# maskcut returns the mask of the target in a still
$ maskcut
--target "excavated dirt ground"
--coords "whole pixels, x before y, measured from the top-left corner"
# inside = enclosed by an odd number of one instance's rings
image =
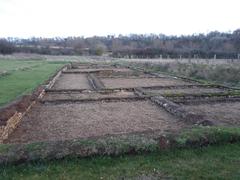
[[[184,85],[193,84],[180,80],[181,79],[165,78],[101,78],[101,80],[107,89],[108,88],[128,88],[139,87],[158,86],[163,86],[180,85]]]
[[[83,65],[74,65],[73,63],[73,69],[93,69],[108,68],[114,68],[114,67],[110,65],[106,65],[105,63],[105,65],[103,64],[99,65],[101,64],[88,65],[90,64],[85,65],[81,64]]]
[[[91,87],[89,83],[88,84],[87,76],[83,74],[62,74],[56,82],[54,86],[53,85],[53,89],[91,89]]]
[[[145,74],[141,72],[130,71],[128,72],[110,72],[108,73],[104,72],[100,72],[95,74],[99,79],[104,78],[126,78],[130,79],[139,78],[137,79],[142,78],[149,78],[154,77],[153,75]]]
[[[168,94],[197,94],[212,93],[216,93],[227,92],[227,90],[226,89],[214,88],[204,88],[198,87],[195,87],[191,88],[183,88],[179,89],[181,88],[171,89],[145,89],[144,91],[149,94],[157,94],[155,95],[159,94],[161,95]]]
[[[100,136],[110,134],[118,134],[134,132],[139,132],[153,130],[159,130],[163,132],[170,131],[176,131],[188,126],[152,103],[148,101],[127,101],[125,102],[112,102],[104,103],[106,102],[70,104],[50,105],[36,105],[23,119],[20,125],[13,133],[8,140],[7,143],[14,143],[18,142],[25,143],[35,141],[57,140],[77,138],[83,137]]]
[[[90,68],[86,69],[70,69],[65,72],[74,72],[72,73],[77,72],[82,73],[89,72],[102,71],[106,71],[121,72],[132,72],[132,70],[125,68]]]
[[[158,78],[148,74],[123,68],[113,68],[94,65],[85,65],[79,67],[82,69],[75,69],[67,70],[74,72],[79,71],[83,72],[99,70],[104,70],[99,73],[94,74],[90,76],[92,84],[91,86],[86,74],[82,73],[63,73],[57,80],[53,87],[53,91],[46,93],[42,100],[45,101],[51,101],[54,103],[38,103],[23,117],[22,121],[5,143],[25,143],[37,141],[62,140],[67,139],[93,137],[91,136],[101,136],[111,134],[119,134],[150,131],[156,130],[163,133],[168,132],[175,132],[186,128],[190,128],[194,125],[187,124],[184,120],[172,115],[162,108],[151,102],[150,99],[139,100],[133,92],[119,89],[124,88],[146,87],[155,86],[182,86],[175,89],[145,89],[143,90],[150,93],[165,94],[193,94],[212,93],[216,92],[220,93],[225,91],[224,89],[195,87],[191,88],[181,87],[184,85],[196,85],[196,83],[191,83],[180,79],[170,78],[165,76]],[[203,103],[199,105],[192,104],[188,105],[181,104],[183,108],[189,111],[194,111],[204,115],[205,119],[213,121],[215,125],[240,126],[239,116],[240,108],[240,102],[231,103]],[[120,99],[107,102],[102,100],[102,98],[129,98],[135,99]],[[94,99],[94,102],[84,102],[79,100]],[[113,92],[104,88],[116,88]],[[67,103],[59,100],[73,100]],[[87,89],[83,91],[76,92],[76,90]],[[97,91],[92,90],[93,86]],[[74,100],[80,101],[74,103]],[[69,91],[63,92],[64,89]],[[77,67],[77,63],[73,66]]]
[[[224,102],[222,103],[217,103],[201,104],[197,105],[193,104],[189,105],[183,105],[184,108],[189,111],[194,111],[204,115],[206,118],[207,119],[213,121],[216,125],[235,126],[237,125],[238,127],[240,124],[240,118],[239,120],[240,114],[240,102]]]

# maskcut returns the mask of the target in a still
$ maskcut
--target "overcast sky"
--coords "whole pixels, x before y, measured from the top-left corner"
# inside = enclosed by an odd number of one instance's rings
[[[30,37],[34,36],[38,37],[73,36],[114,35],[122,34],[124,35],[132,33],[143,34],[155,33],[158,34],[163,33],[169,35],[175,35],[199,33],[206,33],[210,31],[216,30],[224,32],[231,31],[240,28],[240,0],[0,0],[0,37]]]

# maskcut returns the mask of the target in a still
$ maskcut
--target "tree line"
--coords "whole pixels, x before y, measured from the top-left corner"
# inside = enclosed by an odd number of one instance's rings
[[[238,58],[240,51],[240,28],[230,33],[224,33],[216,31],[206,34],[202,34],[183,36],[167,36],[163,34],[158,35],[154,34],[144,35],[132,34],[125,36],[121,35],[117,36],[106,36],[102,37],[96,36],[87,38],[81,37],[71,37],[63,38],[59,37],[51,38],[31,38],[27,39],[15,38],[10,38],[0,39],[0,54],[10,54],[15,52],[34,53],[54,55],[100,55],[107,54],[114,57],[125,58],[194,58],[211,58],[215,57],[220,58]]]

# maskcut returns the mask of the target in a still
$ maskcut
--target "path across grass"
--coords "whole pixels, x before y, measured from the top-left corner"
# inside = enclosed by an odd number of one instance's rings
[[[3,71],[11,71],[11,73],[5,76],[0,77],[0,106],[1,106],[13,100],[22,95],[29,93],[40,84],[44,82],[46,80],[53,74],[61,67],[62,67],[64,62],[60,63],[61,62],[52,63],[54,62],[40,61],[42,62],[36,61],[17,61],[13,63],[12,61],[8,60],[1,60],[0,63],[0,69]],[[17,70],[15,70],[21,67],[30,67],[24,70],[21,69]]]

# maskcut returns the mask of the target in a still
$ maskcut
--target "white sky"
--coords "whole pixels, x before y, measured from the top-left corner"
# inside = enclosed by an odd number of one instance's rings
[[[125,35],[130,33],[145,34],[154,33],[158,34],[163,33],[169,35],[175,35],[199,33],[206,33],[210,31],[216,30],[225,32],[234,30],[240,27],[240,0],[0,0],[0,37],[23,37],[23,38],[35,36],[35,37],[78,36],[86,36],[115,34],[116,35],[121,34]]]

